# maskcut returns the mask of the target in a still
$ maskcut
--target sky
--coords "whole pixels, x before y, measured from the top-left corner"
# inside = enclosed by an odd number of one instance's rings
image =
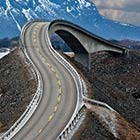
[[[135,25],[140,26],[140,0],[90,0],[94,2],[94,3],[97,7],[100,13],[101,14],[110,19],[111,19],[127,23],[133,24]]]

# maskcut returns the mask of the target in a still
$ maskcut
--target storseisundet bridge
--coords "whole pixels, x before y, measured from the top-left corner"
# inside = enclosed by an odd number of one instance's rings
[[[37,90],[31,102],[23,114],[15,123],[1,138],[1,140],[11,140],[9,139],[18,140],[53,140],[57,139],[61,140],[66,138],[68,134],[72,131],[80,118],[85,107],[85,100],[92,102],[95,104],[101,105],[109,109],[114,110],[104,103],[99,102],[94,100],[90,100],[86,97],[84,97],[86,90],[85,84],[78,73],[59,53],[55,51],[51,44],[50,39],[54,33],[57,33],[69,46],[75,54],[75,60],[84,65],[89,67],[90,59],[91,54],[95,52],[102,51],[106,51],[118,53],[125,53],[125,48],[113,44],[105,40],[86,31],[78,26],[66,21],[60,20],[56,20],[52,22],[40,21],[35,21],[28,22],[23,28],[21,35],[21,47],[25,54],[30,64],[33,68],[38,84]]]

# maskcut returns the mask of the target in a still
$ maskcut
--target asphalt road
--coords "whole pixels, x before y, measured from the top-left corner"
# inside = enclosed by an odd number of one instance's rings
[[[65,69],[63,65],[58,62],[53,56],[48,48],[48,44],[46,40],[46,27],[47,27],[46,23],[40,22],[35,22],[28,27],[24,34],[24,42],[26,47],[27,53],[31,59],[38,69],[42,77],[43,81],[43,96],[41,101],[38,107],[33,115],[28,122],[13,138],[13,140],[55,140],[67,124],[69,121],[76,107],[77,101],[77,91],[76,86],[74,80],[69,72]]]

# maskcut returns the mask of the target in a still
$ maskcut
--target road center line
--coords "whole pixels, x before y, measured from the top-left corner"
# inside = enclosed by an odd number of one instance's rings
[[[58,89],[57,103],[56,104],[54,107],[52,112],[53,112],[50,116],[49,114],[48,121],[49,122],[51,122],[53,119],[59,107],[60,103],[62,99],[62,87],[60,78],[58,74],[52,66],[48,61],[46,57],[45,55],[44,57],[44,55],[41,51],[39,47],[36,45],[35,46],[36,49],[40,55],[42,60],[45,61],[45,62],[49,68],[54,74],[55,78],[56,77]],[[36,43],[37,43],[37,31],[39,30],[39,26],[36,26],[35,31],[33,33],[33,42]],[[40,129],[39,133],[41,133],[43,129]]]

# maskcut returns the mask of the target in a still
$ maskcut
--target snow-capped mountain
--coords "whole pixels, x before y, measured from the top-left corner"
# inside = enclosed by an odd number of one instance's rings
[[[64,19],[72,22],[82,27],[91,32],[107,39],[111,38],[116,39],[122,39],[126,38],[130,39],[139,40],[140,38],[140,27],[137,27],[132,25],[126,24],[122,24],[122,23],[109,20],[104,17],[100,15],[95,5],[88,0],[1,0],[0,3],[0,38],[11,37],[18,36],[23,25],[28,21],[32,19],[43,19],[50,20],[50,21],[54,19]]]

